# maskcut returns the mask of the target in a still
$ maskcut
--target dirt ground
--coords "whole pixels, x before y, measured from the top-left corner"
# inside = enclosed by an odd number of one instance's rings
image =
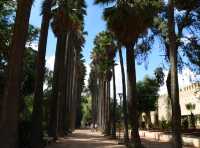
[[[125,148],[125,146],[121,145],[119,145],[117,140],[112,140],[111,138],[104,136],[99,132],[92,132],[89,130],[77,130],[72,134],[70,135],[65,138],[61,138],[55,143],[51,144],[45,148]],[[142,139],[142,143],[144,144],[146,148],[171,148],[171,145],[168,143],[152,141],[149,139]],[[190,148],[188,147],[183,147],[186,148]]]

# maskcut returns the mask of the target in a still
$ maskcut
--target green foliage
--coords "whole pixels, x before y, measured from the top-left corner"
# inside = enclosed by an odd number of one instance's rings
[[[160,86],[164,85],[164,79],[165,75],[162,68],[160,67],[159,67],[155,69],[154,74],[158,85],[159,84]]]
[[[150,27],[153,22],[153,19],[162,8],[163,4],[163,0],[138,0],[130,1],[132,0],[125,1],[115,0],[116,4],[112,6],[105,9],[104,14],[104,18],[107,22],[108,29],[112,31],[118,40],[124,44],[122,45],[129,45],[133,43],[133,41],[137,39],[139,35],[145,33],[147,28]],[[105,1],[99,1],[97,0],[96,3],[105,3]]]
[[[12,33],[12,29],[14,20],[16,6],[16,2],[12,0],[1,0],[0,3],[0,88],[1,86],[0,95],[4,94],[3,93],[4,87],[6,79],[7,74],[7,69],[9,50]],[[25,52],[24,60],[24,64],[23,71],[24,71],[22,87],[22,91],[23,96],[30,95],[33,91],[33,87],[34,83],[33,82],[34,76],[35,60],[36,52],[31,49],[32,48],[27,48]],[[30,44],[37,40],[39,32],[39,30],[33,26],[31,24],[29,27],[29,32],[27,42],[28,43]]]
[[[22,107],[22,110],[20,112],[19,129],[19,143],[18,143],[20,148],[28,148],[30,147],[31,131],[31,127],[32,121],[31,121],[33,106],[33,97],[31,94],[30,96],[26,96],[26,97],[20,99],[23,99],[23,103],[24,103]]]
[[[33,95],[28,95],[30,96],[24,96],[26,97],[22,98],[24,100],[23,104],[24,102],[22,109],[20,113],[20,120],[23,121],[29,121],[30,122],[31,121],[31,117],[33,109]]]
[[[76,1],[72,0],[67,0],[69,1],[56,1],[55,6],[56,8],[52,10],[53,18],[52,27],[55,34],[56,35],[61,34],[64,32],[71,31],[75,31],[79,30],[83,31],[84,25],[84,17],[86,14],[86,7],[85,0],[80,0]]]
[[[160,125],[159,123],[160,127],[164,130],[168,130],[171,129],[171,122],[164,120],[160,121]]]
[[[157,95],[159,94],[157,94],[159,87],[159,86],[156,81],[156,80],[151,78],[147,76],[146,76],[143,81],[139,81],[137,84],[137,90],[139,101],[139,111],[142,112],[146,112],[155,110],[156,104],[155,104],[157,100]]]
[[[194,38],[189,39],[192,40],[188,43],[187,43],[184,49],[185,53],[188,58],[190,62],[191,63],[188,63],[189,66],[192,70],[198,72],[196,73],[200,73],[200,41],[199,43],[198,39]]]
[[[26,96],[32,94],[34,91],[35,74],[36,62],[36,56],[37,52],[31,48],[27,48],[25,51],[24,63],[23,70],[23,82],[22,80],[23,95]]]
[[[92,110],[91,105],[92,107],[91,101],[91,97],[87,96],[83,96],[82,99],[81,105],[82,119],[82,125],[83,125],[88,122],[91,122],[92,118]]]
[[[185,105],[187,110],[189,110],[191,112],[190,119],[190,124],[192,128],[196,128],[195,124],[196,120],[194,114],[193,115],[192,111],[195,110],[196,106],[196,104],[189,103]]]
[[[182,128],[184,129],[188,129],[189,125],[187,117],[186,119],[185,117],[182,121]]]
[[[12,34],[12,28],[14,13],[16,5],[16,4],[17,3],[12,0],[1,0],[0,3],[0,51],[5,50],[3,51],[7,51],[8,49],[9,44],[10,46],[10,41]]]
[[[45,77],[44,87],[45,85],[44,96],[46,97],[50,97],[52,92],[53,77],[53,71],[51,71],[47,69],[46,68]]]
[[[34,42],[38,40],[39,36],[40,29],[35,27],[36,26],[30,25],[29,26],[28,35],[29,33],[27,40],[27,44],[30,45]]]
[[[122,117],[123,113],[122,106],[120,106],[120,105],[117,101],[116,103],[116,107],[115,112],[116,110],[115,114],[115,118],[116,122],[118,122],[119,124],[120,121],[123,122],[123,118]],[[113,109],[114,103],[114,98],[113,100],[112,98],[110,103],[112,104],[110,104],[110,108]],[[111,111],[112,111],[112,110],[111,109]],[[112,113],[111,112],[111,114],[112,114]]]
[[[141,81],[137,82],[137,92],[139,100],[139,111],[142,112],[147,112],[155,110],[156,106],[156,103],[158,95],[158,91],[161,85],[163,85],[164,79],[164,74],[161,68],[157,68],[155,71],[155,78],[151,78],[147,76],[146,75],[143,81]]]
[[[195,111],[196,105],[196,104],[189,103],[185,105],[187,110],[189,110],[191,113],[194,109]]]
[[[200,20],[199,22],[200,15],[200,11],[199,6],[200,8],[200,2],[197,0],[175,0],[175,6],[177,10],[175,14],[175,18],[176,32],[176,46],[178,57],[178,66],[179,70],[182,70],[185,65],[189,66],[193,71],[199,72],[199,42]],[[151,29],[154,34],[157,38],[160,45],[160,47],[165,53],[165,57],[166,61],[169,62],[169,41],[168,37],[167,18],[167,9],[164,9],[160,15],[156,18],[154,20],[154,25]]]
[[[113,37],[110,32],[104,31],[98,34],[95,39],[94,42],[95,47],[94,47],[92,52],[93,64],[95,67],[96,71],[101,78],[104,78],[110,80],[112,76],[111,70],[112,66],[114,63],[114,59],[116,51],[116,45],[115,45]]]
[[[16,5],[16,3],[11,0],[1,0],[0,3],[0,89],[0,96],[2,95],[5,82],[6,78],[6,76],[5,71],[7,70],[6,68],[8,56],[8,49],[10,44],[11,34],[12,36],[11,30],[12,32],[12,27],[14,12]]]

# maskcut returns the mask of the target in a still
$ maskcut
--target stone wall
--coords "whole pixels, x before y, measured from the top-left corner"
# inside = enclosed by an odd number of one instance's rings
[[[182,116],[190,115],[192,113],[186,108],[186,104],[191,103],[191,104],[195,104],[195,109],[193,110],[193,114],[196,115],[200,115],[200,97],[198,96],[199,94],[200,87],[200,83],[195,83],[191,85],[182,89],[179,91],[181,112]],[[165,120],[169,121],[171,118],[171,106],[170,99],[169,99],[167,94],[163,95],[161,95],[158,99],[158,119],[161,121]]]
[[[187,111],[186,104],[192,103],[190,104],[195,104],[195,108],[192,112],[196,115],[200,115],[200,99],[196,96],[196,92],[199,88],[200,90],[200,83],[196,83],[194,84],[184,88],[181,90],[180,91],[180,95],[179,93],[180,99],[181,113],[184,117],[184,115],[190,115],[191,113],[188,109]]]
[[[168,122],[171,118],[171,105],[170,100],[167,95],[161,95],[158,99],[158,120],[161,121],[167,120]]]

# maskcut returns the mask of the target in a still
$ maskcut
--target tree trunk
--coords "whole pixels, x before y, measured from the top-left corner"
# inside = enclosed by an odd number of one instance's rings
[[[169,69],[166,82],[167,89],[168,95],[168,96],[171,100],[171,68],[169,68]]]
[[[64,124],[65,128],[65,131],[68,132],[70,127],[71,110],[71,87],[72,79],[73,71],[71,70],[73,57],[73,53],[72,38],[74,36],[70,36],[73,34],[70,33],[69,41],[68,44],[68,48],[67,63],[66,62],[67,66],[66,64],[67,68],[66,66],[67,69],[66,74],[67,78],[65,84],[66,82],[66,102],[65,107],[66,105],[66,113],[67,119],[65,116],[65,123],[64,121],[65,125]]]
[[[65,55],[67,51],[65,50],[67,50],[66,43],[68,39],[68,35],[67,33],[63,33],[62,37],[62,41],[60,51],[61,49],[61,54],[59,58],[60,58],[59,71],[59,75],[58,92],[58,96],[57,100],[60,100],[58,101],[59,103],[59,108],[58,113],[59,111],[58,129],[59,136],[64,136],[64,130],[63,132],[64,126],[64,121],[63,116],[65,104],[64,101],[65,103],[65,73],[66,75],[65,70]]]
[[[138,109],[138,102],[136,88],[136,77],[135,64],[135,60],[134,49],[131,47],[133,46],[127,46],[126,49],[126,53],[127,71],[127,94],[128,102],[129,116],[131,116],[130,120],[131,126],[131,141],[133,145],[133,147],[138,148],[142,147],[141,142],[138,129],[139,125],[138,120],[139,116]]]
[[[36,148],[41,148],[42,146],[42,135],[43,137],[42,131],[43,133],[42,126],[42,119],[43,119],[42,115],[43,109],[42,110],[43,104],[43,86],[45,70],[45,58],[47,41],[49,25],[51,9],[51,4],[52,0],[46,0],[44,4],[45,5],[45,9],[43,15],[41,27],[40,37],[38,50],[37,61],[36,81],[35,87],[35,91],[33,107],[32,120],[31,142],[31,145],[33,148],[38,147]]]
[[[120,62],[121,71],[122,79],[122,84],[123,88],[122,86],[123,92],[123,106],[124,122],[125,130],[124,135],[125,143],[128,143],[129,139],[128,126],[128,117],[127,104],[126,93],[126,89],[125,74],[123,60],[121,48],[121,47],[122,46],[118,47]]]
[[[112,119],[112,135],[115,139],[116,137],[116,107],[117,103],[116,96],[116,89],[115,74],[115,67],[114,63],[112,67],[113,81],[113,104]]]
[[[69,95],[69,87],[70,75],[69,71],[70,73],[69,67],[70,69],[70,65],[71,49],[71,32],[68,32],[68,37],[66,43],[66,47],[67,49],[65,57],[65,68],[64,66],[65,71],[64,74],[65,72],[65,77],[63,81],[64,81],[65,85],[64,86],[65,90],[63,91],[65,92],[64,97],[64,101],[65,101],[63,105],[65,106],[63,106],[64,108],[63,113],[64,127],[64,131],[66,135],[68,130],[69,125],[68,127],[68,123],[67,121],[69,117],[68,107],[69,103],[68,105]]]
[[[78,49],[74,49],[74,61],[73,70],[74,68],[73,80],[72,95],[72,108],[71,112],[72,116],[71,126],[72,130],[75,130],[75,123],[76,111],[77,99],[76,101],[77,89],[77,84],[76,86],[77,82],[77,79],[78,75],[77,68],[78,56],[78,52],[76,50]]]
[[[58,36],[57,39],[57,44],[55,57],[54,70],[53,78],[52,91],[52,95],[50,99],[50,118],[48,130],[50,136],[54,137],[56,140],[57,136],[57,127],[58,115],[58,111],[59,109],[57,97],[58,95],[58,88],[59,72],[59,67],[60,61],[61,49],[60,51],[62,41],[61,38],[61,36]]]
[[[8,71],[7,81],[6,86],[4,92],[3,104],[2,117],[0,125],[0,142],[1,140],[0,144],[2,148],[14,148],[18,147],[18,127],[19,105],[21,81],[23,61],[23,57],[25,48],[26,40],[28,33],[29,21],[31,9],[33,1],[31,0],[18,0],[17,3],[17,9],[15,22],[13,35],[12,38],[12,43],[10,51],[8,66],[9,70]]]
[[[102,92],[103,88],[103,84],[101,79],[97,80],[99,81],[99,94],[98,98],[99,102],[98,107],[99,105],[98,109],[99,107],[99,127],[102,128],[102,114],[103,110],[102,112],[103,106],[102,102],[103,102],[102,96],[103,90]]]
[[[181,129],[181,114],[179,100],[179,88],[178,83],[177,64],[177,58],[176,39],[175,31],[174,12],[174,0],[169,0],[168,5],[168,23],[169,37],[170,59],[171,77],[171,95],[172,103],[171,101],[172,107],[172,133],[173,139],[172,137],[173,147],[176,148],[182,148],[182,144]]]
[[[111,81],[106,80],[105,83],[105,87],[106,85],[105,90],[105,131],[106,135],[110,135],[110,88],[109,90],[110,84],[109,86],[110,82]]]
[[[70,128],[72,132],[74,129],[73,121],[74,115],[74,107],[73,109],[74,105],[74,91],[75,83],[76,71],[75,67],[76,63],[74,62],[76,62],[75,55],[75,49],[73,46],[72,51],[72,58],[71,73],[72,71],[71,78],[71,85],[70,89],[71,87],[70,92],[70,119],[69,117],[70,121]]]

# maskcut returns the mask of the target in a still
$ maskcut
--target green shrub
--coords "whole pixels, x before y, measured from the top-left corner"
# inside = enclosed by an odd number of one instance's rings
[[[162,120],[161,122],[160,120],[160,128],[164,130],[167,130],[171,128],[171,122],[170,122],[166,120]]]
[[[188,129],[189,125],[187,118],[185,118],[184,120],[183,118],[182,125],[183,130],[184,129]]]

